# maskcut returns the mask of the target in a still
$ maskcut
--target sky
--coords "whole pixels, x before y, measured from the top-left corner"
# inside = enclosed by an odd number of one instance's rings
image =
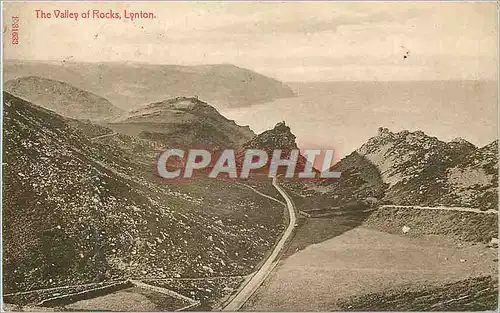
[[[345,80],[366,81],[433,80],[497,80],[498,45],[497,3],[462,2],[458,3],[432,2],[366,2],[362,3],[354,2],[234,2],[74,3],[4,3],[4,57],[10,59],[101,62],[124,61],[183,65],[229,63],[248,68],[283,81],[330,81]],[[96,9],[105,12],[112,10],[121,14],[122,19],[55,19],[36,19],[36,8],[49,12],[56,9],[80,13]],[[11,34],[10,25],[12,16],[20,16],[19,45],[12,45],[9,40]],[[123,17],[123,10],[135,12],[142,11],[155,13],[156,18],[131,21]]]

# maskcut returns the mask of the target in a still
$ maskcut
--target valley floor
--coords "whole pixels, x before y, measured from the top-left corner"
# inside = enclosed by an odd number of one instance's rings
[[[455,282],[473,277],[484,276],[497,276],[498,257],[496,249],[489,248],[486,244],[458,243],[441,236],[425,236],[414,238],[404,235],[391,234],[358,226],[335,237],[319,243],[310,245],[282,260],[275,271],[242,309],[246,311],[326,311],[346,309],[345,299],[354,296],[382,291],[386,289],[410,285],[438,285],[448,282]],[[310,230],[310,226],[298,229],[297,238],[300,238],[301,229]]]

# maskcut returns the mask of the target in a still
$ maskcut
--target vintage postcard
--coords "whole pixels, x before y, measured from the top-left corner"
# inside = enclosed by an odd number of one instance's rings
[[[2,305],[4,311],[412,311],[497,311],[498,301],[498,2],[391,2],[279,1],[31,2],[3,1],[2,114]]]

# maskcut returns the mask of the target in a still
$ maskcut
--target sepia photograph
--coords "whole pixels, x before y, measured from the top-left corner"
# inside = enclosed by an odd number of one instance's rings
[[[2,1],[2,138],[1,311],[163,312],[184,311],[271,312],[498,311],[498,155],[499,25],[498,2],[490,1],[101,1]]]

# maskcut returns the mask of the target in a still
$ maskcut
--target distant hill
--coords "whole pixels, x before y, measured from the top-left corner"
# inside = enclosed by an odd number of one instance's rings
[[[118,132],[150,140],[166,146],[207,146],[212,149],[229,148],[236,148],[256,135],[247,127],[239,126],[235,122],[224,117],[212,106],[196,98],[179,97],[173,99],[152,103],[130,112],[118,121],[107,125]]]
[[[92,93],[73,86],[65,82],[45,78],[36,76],[26,76],[7,81],[4,86],[4,89],[12,94],[42,106],[64,116],[79,119],[87,119],[95,121],[117,118],[123,111],[104,98]]]
[[[180,96],[196,96],[213,104],[217,107],[237,107],[272,101],[279,98],[285,98],[294,96],[293,91],[283,83],[247,69],[228,64],[189,66],[132,63],[126,62],[101,63],[53,62],[6,60],[4,64],[4,81],[26,76],[38,76],[66,82],[77,87],[94,93],[104,97],[121,108],[128,110],[149,103]]]

